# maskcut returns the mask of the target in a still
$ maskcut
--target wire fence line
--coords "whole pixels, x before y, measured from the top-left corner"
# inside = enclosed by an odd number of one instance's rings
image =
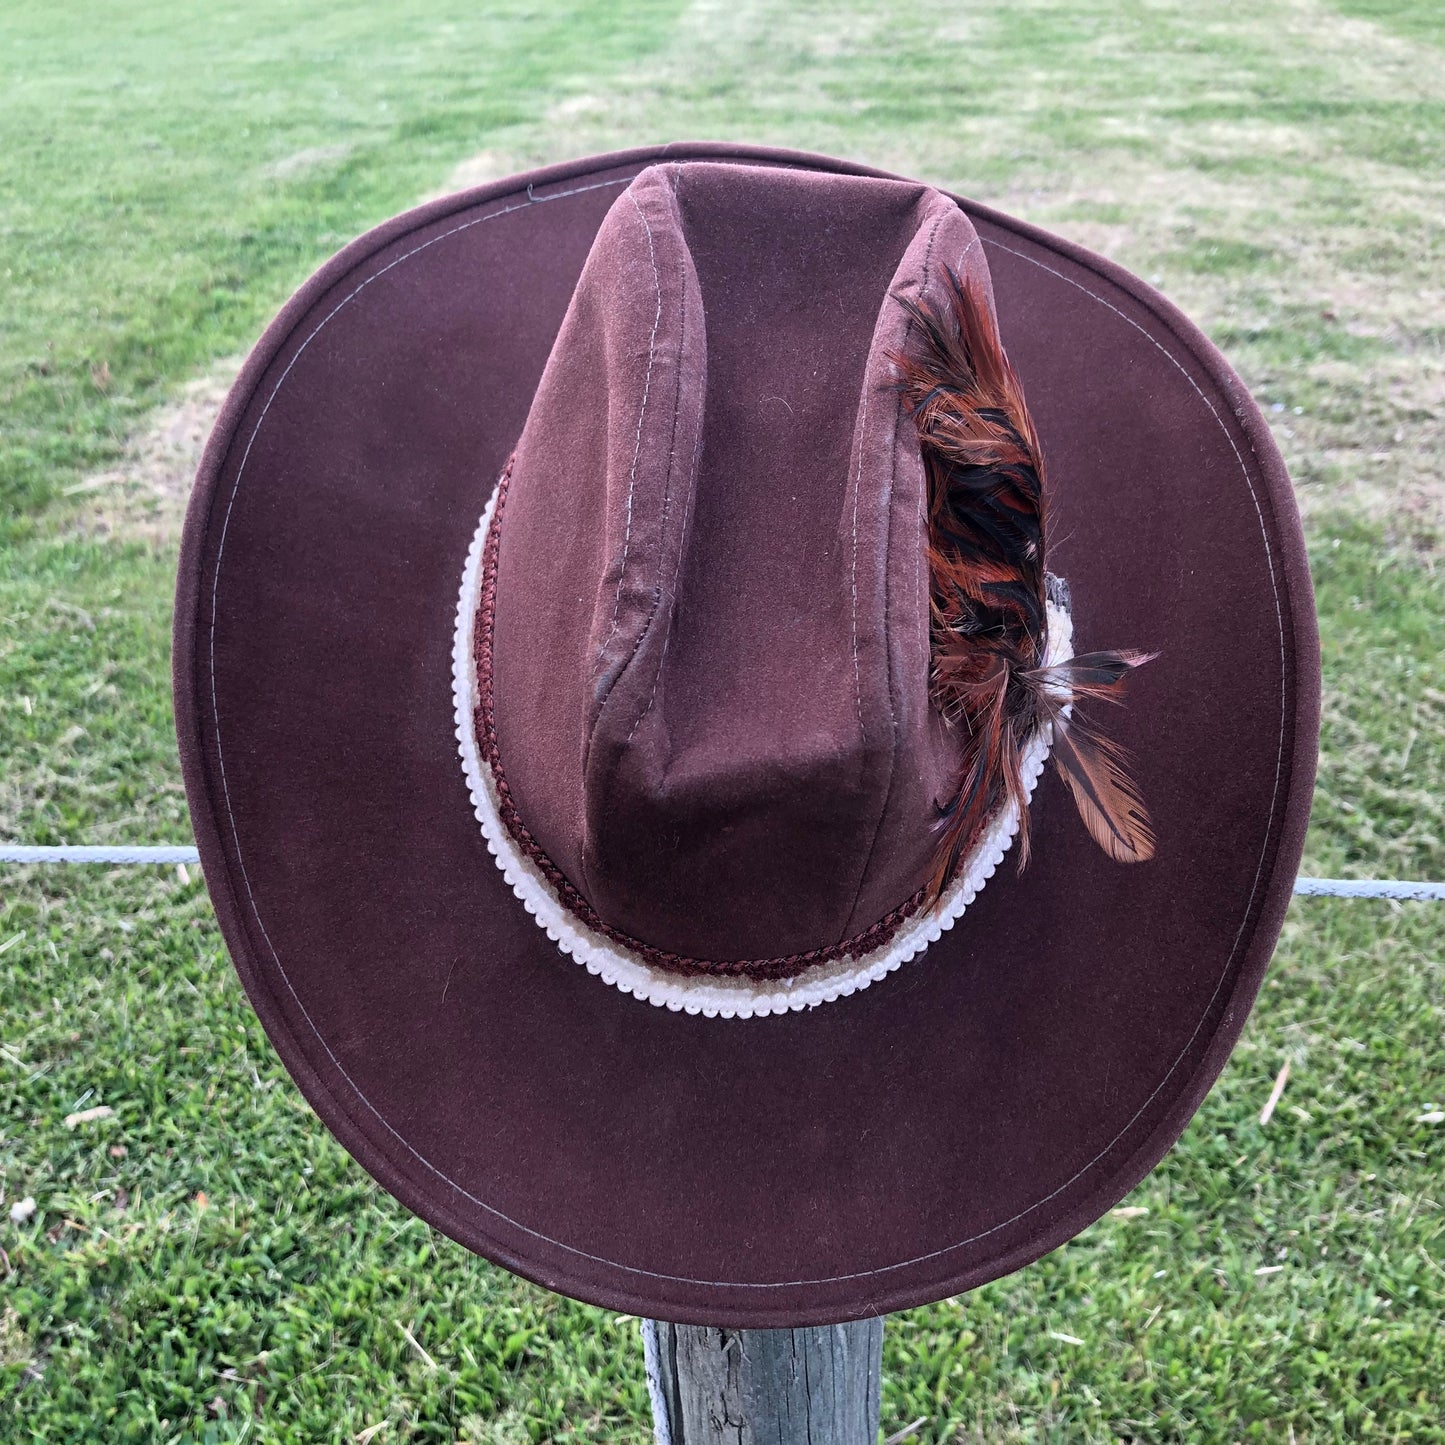
[[[29,864],[73,863],[78,864],[199,864],[199,852],[194,846],[174,845],[118,846],[54,846],[0,845],[0,863]]]
[[[54,846],[0,845],[0,863],[30,864],[193,865],[200,863],[198,851],[194,846],[169,845],[125,846]],[[1389,899],[1407,901],[1445,900],[1445,882],[1383,879],[1335,879],[1299,877],[1294,882],[1294,894],[1301,896]]]
[[[1327,896],[1347,898],[1383,898],[1401,900],[1445,900],[1445,882],[1405,880],[1347,879],[1325,879],[1300,876],[1295,879],[1294,894],[1302,896]]]

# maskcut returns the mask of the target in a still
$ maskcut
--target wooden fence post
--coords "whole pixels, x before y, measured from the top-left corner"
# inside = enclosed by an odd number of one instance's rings
[[[883,1319],[876,1318],[843,1325],[793,1329],[734,1330],[643,1321],[644,1346],[658,1445],[878,1445]]]

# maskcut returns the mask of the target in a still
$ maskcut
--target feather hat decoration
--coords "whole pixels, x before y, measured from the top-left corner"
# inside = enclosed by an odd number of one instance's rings
[[[1100,735],[1076,710],[1080,700],[1120,702],[1130,673],[1155,655],[1136,651],[1099,651],[1045,666],[1050,583],[1045,569],[1048,490],[1041,447],[1017,376],[1004,353],[990,309],[976,287],[948,268],[942,305],[898,298],[916,323],[917,349],[893,355],[899,387],[918,431],[927,476],[929,565],[931,582],[931,698],[949,724],[966,729],[964,757],[956,792],[941,806],[928,898],[936,900],[988,820],[1008,800],[1018,805],[1020,868],[1029,859],[1028,798],[1020,768],[1026,745],[1040,728],[1052,727],[1052,758],[1093,838],[1117,862],[1136,862],[1152,858],[1155,840],[1149,817],[1118,745]]]

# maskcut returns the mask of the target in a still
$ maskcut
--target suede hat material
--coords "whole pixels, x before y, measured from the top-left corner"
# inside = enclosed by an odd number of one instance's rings
[[[927,700],[928,626],[921,452],[889,389],[888,349],[902,345],[909,317],[894,298],[938,288],[947,263],[986,287],[988,274],[972,223],[948,197],[918,184],[694,161],[648,168],[609,209],[521,434],[505,500],[493,653],[497,745],[518,810],[542,848],[611,926],[660,949],[709,961],[800,955],[864,933],[915,891],[930,855],[932,808],[959,769],[958,744]]]
[[[1163,1156],[1223,1066],[1263,975],[1288,902],[1309,812],[1318,725],[1318,642],[1298,517],[1282,462],[1247,391],[1197,329],[1139,279],[1059,238],[925,186],[825,158],[700,143],[598,157],[489,185],[397,217],[334,257],[289,303],[246,362],[202,460],[182,545],[174,653],[177,729],[197,842],[226,943],[267,1032],[322,1119],[385,1188],[464,1245],[552,1289],[634,1313],[701,1323],[770,1326],[846,1319],[955,1295],[1039,1257],[1106,1211]],[[928,705],[928,602],[918,441],[888,377],[910,323],[898,297],[927,298],[947,266],[980,286],[1024,384],[1048,462],[1055,518],[1048,567],[1067,578],[1077,645],[1157,650],[1110,729],[1128,748],[1159,839],[1153,860],[1125,868],[1094,847],[1056,777],[1037,782],[1028,869],[1005,864],[953,925],[824,1007],[767,1006],[742,1019],[653,1007],[607,983],[509,872],[481,804],[500,801],[511,841],[579,922],[657,966],[810,959],[858,938],[885,948],[928,865],[929,819],[958,764],[959,741]]]

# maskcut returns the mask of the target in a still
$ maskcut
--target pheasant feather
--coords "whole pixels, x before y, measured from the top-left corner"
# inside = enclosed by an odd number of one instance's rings
[[[918,344],[892,357],[901,393],[916,427],[926,468],[928,499],[928,559],[931,582],[931,699],[947,721],[965,731],[964,757],[955,793],[939,807],[938,836],[928,887],[930,900],[942,893],[988,820],[1008,801],[1018,806],[1020,867],[1029,860],[1028,801],[1020,764],[1028,742],[1041,727],[1053,725],[1052,757],[1090,834],[1116,862],[1142,861],[1152,857],[1155,839],[1143,800],[1128,775],[1125,754],[1078,715],[1081,700],[1121,701],[1127,678],[1153,654],[1125,651],[1097,652],[1046,666],[1048,625],[1046,572],[1047,488],[1041,447],[1018,379],[1003,351],[991,313],[979,290],[949,269],[941,306],[898,298],[913,320]]]

